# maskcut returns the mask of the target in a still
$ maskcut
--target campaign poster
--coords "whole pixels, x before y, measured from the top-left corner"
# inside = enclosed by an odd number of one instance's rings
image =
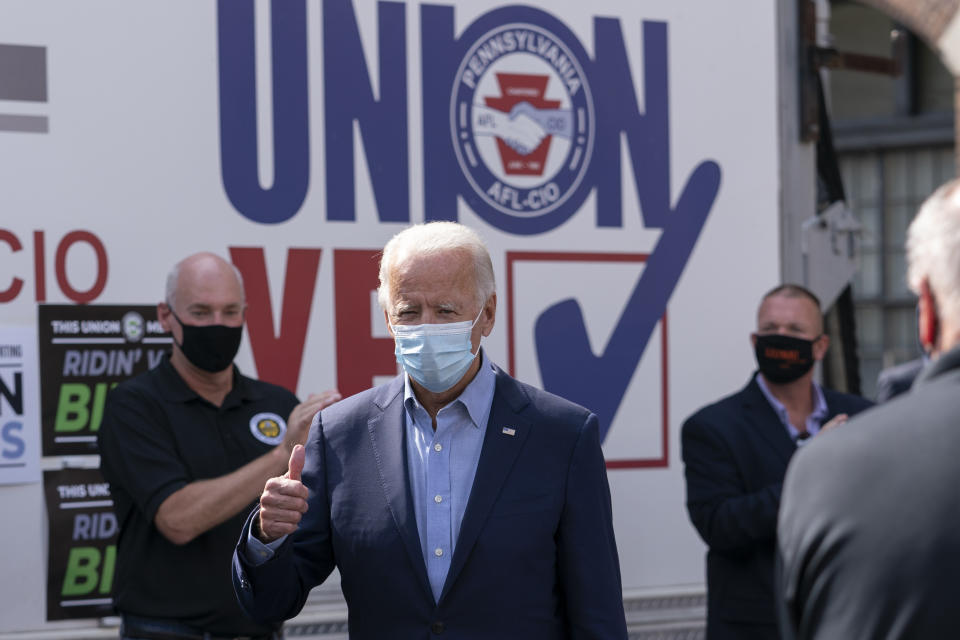
[[[44,456],[97,454],[97,437],[108,392],[120,382],[155,367],[170,348],[171,336],[164,331],[156,317],[156,307],[148,305],[43,305],[38,306],[38,327],[40,358],[42,443]]]
[[[109,486],[97,469],[69,468],[45,471],[43,475],[49,525],[49,547],[47,577],[47,621],[113,615],[112,598],[118,528]]]
[[[20,484],[40,481],[39,453],[39,410],[37,398],[37,368],[36,331],[31,327],[0,327],[0,484]]]

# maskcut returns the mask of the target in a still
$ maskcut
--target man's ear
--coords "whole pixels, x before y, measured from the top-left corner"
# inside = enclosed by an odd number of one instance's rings
[[[168,333],[172,333],[172,310],[166,302],[159,302],[157,305],[157,317],[163,329]]]
[[[829,347],[830,341],[829,335],[823,333],[814,341],[812,350],[814,359],[817,361],[821,361],[824,357]]]
[[[926,278],[921,282],[918,305],[918,333],[922,349],[928,353],[936,352],[939,332],[939,320],[937,316],[935,301],[929,282]]]
[[[490,335],[495,323],[497,300],[496,293],[492,293],[488,298],[484,305],[483,314],[481,321],[482,335],[485,337]]]

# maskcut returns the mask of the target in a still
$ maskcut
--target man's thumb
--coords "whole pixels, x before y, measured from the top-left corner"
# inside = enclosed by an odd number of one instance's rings
[[[288,478],[292,480],[301,481],[301,475],[305,460],[305,450],[303,446],[299,444],[296,444],[293,449],[290,457],[288,471]]]

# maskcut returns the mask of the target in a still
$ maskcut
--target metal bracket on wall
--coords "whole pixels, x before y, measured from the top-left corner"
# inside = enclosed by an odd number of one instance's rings
[[[803,284],[820,298],[823,308],[830,308],[836,298],[847,285],[856,270],[862,226],[844,202],[838,201],[818,214],[807,219],[802,225],[801,248],[803,259]]]

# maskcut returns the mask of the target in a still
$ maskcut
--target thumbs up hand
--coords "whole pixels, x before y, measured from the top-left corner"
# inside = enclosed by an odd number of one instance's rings
[[[305,460],[305,450],[303,446],[298,444],[293,447],[289,461],[288,470],[285,475],[288,479],[300,482],[301,480],[301,475]]]
[[[261,542],[268,543],[296,531],[303,514],[308,510],[307,500],[309,493],[305,485],[301,481],[301,475],[305,460],[305,448],[298,444],[293,447],[289,462],[288,471],[282,476],[269,479],[260,498],[260,508],[258,520],[253,533]]]

